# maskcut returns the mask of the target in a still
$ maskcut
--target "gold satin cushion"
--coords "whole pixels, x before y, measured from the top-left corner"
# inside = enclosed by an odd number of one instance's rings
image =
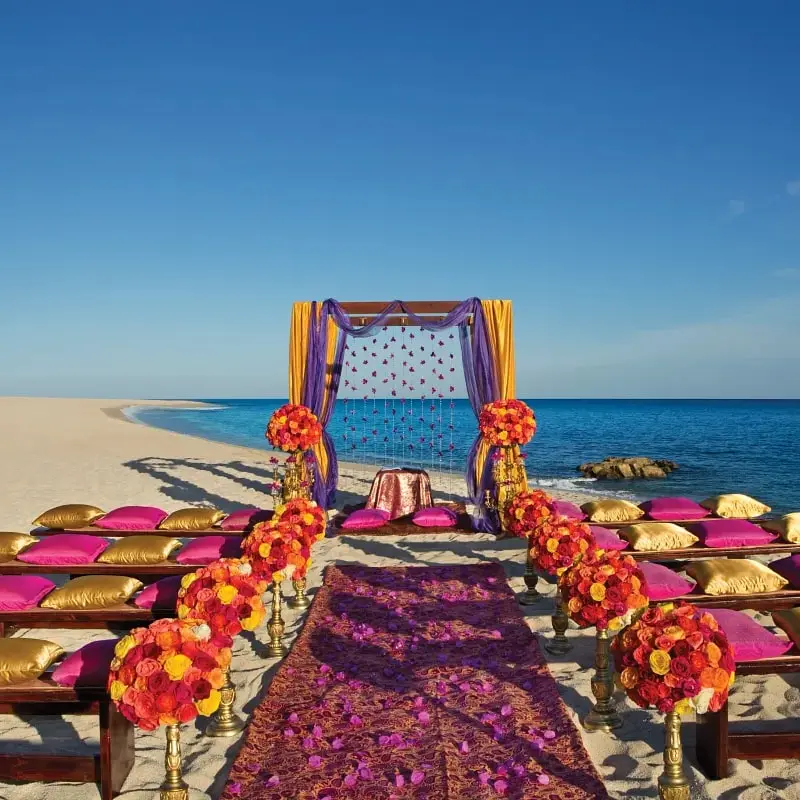
[[[38,541],[37,538],[22,533],[4,532],[0,532],[0,562],[12,560],[21,552],[28,547]]]
[[[209,529],[226,517],[225,513],[213,508],[185,508],[172,513],[158,526],[159,530],[183,532]]]
[[[104,511],[92,505],[76,504],[68,504],[55,507],[46,511],[34,520],[32,524],[51,529],[66,530],[86,527],[104,515]]]
[[[796,648],[800,649],[800,608],[794,608],[789,610],[772,612],[772,616],[775,624],[783,630],[794,644]]]
[[[689,547],[698,542],[698,538],[687,530],[673,523],[665,522],[644,522],[634,524],[623,528],[618,531],[619,536],[629,542],[633,550],[642,551],[656,551],[669,550]]]
[[[98,558],[97,563],[124,565],[135,565],[158,564],[166,561],[171,553],[182,545],[180,540],[156,535],[137,535],[119,539],[106,548]]]
[[[43,608],[67,610],[98,609],[123,604],[143,586],[142,582],[130,577],[98,575],[91,575],[73,578],[63,586],[52,591],[39,605]]]
[[[721,558],[694,562],[686,568],[686,573],[693,577],[705,594],[715,595],[736,594],[751,594],[780,591],[788,584],[787,580],[760,562],[749,559],[732,559]]]
[[[786,515],[777,520],[773,520],[763,523],[762,527],[767,530],[779,534],[784,541],[791,543],[800,543],[800,512],[794,512]]]
[[[625,500],[613,499],[606,499],[598,501],[594,501],[583,504],[580,509],[587,515],[589,522],[631,522],[641,518],[645,512],[637,506]]]
[[[24,637],[22,638],[0,638],[0,685],[8,685],[36,679],[45,672],[56,659],[63,655],[64,651],[59,645],[49,641]]]
[[[753,498],[743,494],[724,494],[705,499],[699,504],[721,518],[745,519],[758,517],[771,511],[770,507]]]

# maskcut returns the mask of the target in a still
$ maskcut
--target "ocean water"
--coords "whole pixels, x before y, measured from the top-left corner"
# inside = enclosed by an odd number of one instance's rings
[[[726,400],[526,400],[536,412],[538,430],[525,452],[531,481],[544,487],[615,494],[636,499],[666,495],[687,496],[697,500],[722,492],[741,492],[755,496],[782,513],[800,510],[800,401]],[[476,420],[466,399],[403,403],[397,400],[340,401],[329,427],[341,459],[380,465],[421,465],[434,469],[461,471],[476,433]],[[284,400],[240,400],[210,399],[214,410],[135,408],[128,413],[142,423],[218,441],[271,450],[263,435],[270,415]],[[611,482],[585,479],[575,470],[578,464],[614,455],[665,458],[676,461],[681,467],[663,480]]]

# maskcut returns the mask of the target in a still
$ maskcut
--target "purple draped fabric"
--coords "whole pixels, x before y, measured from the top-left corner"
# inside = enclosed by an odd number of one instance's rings
[[[402,300],[391,301],[368,325],[357,327],[352,324],[349,316],[337,301],[330,299],[324,301],[318,315],[316,302],[312,303],[307,371],[302,394],[304,404],[320,417],[324,429],[334,408],[339,386],[346,336],[357,338],[367,337],[383,326],[392,313],[401,312],[409,319],[409,323],[430,331],[440,331],[458,325],[468,397],[476,418],[484,404],[499,398],[494,362],[481,303],[478,298],[471,298],[459,304],[440,322],[434,322],[411,312]],[[483,531],[496,530],[497,520],[485,512],[484,500],[486,491],[494,489],[493,473],[489,457],[480,476],[476,474],[476,461],[480,436],[478,436],[469,452],[466,475],[470,500],[477,508],[476,528]],[[338,476],[338,467],[334,443],[325,429],[323,439],[329,460],[328,475],[324,481],[315,462],[314,500],[328,508],[333,504]],[[329,400],[325,408],[325,391],[328,318],[333,319],[343,335],[338,335]],[[473,322],[471,336],[467,321],[471,315]]]

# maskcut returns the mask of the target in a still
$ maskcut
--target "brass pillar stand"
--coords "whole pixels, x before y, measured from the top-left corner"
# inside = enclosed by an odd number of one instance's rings
[[[221,738],[234,736],[241,732],[246,726],[246,722],[234,712],[234,707],[236,696],[236,691],[230,676],[230,666],[225,671],[225,682],[220,690],[221,698],[219,707],[213,716],[205,731],[206,736],[214,738]]]
[[[282,640],[285,629],[285,624],[281,614],[282,604],[281,584],[274,580],[271,586],[272,598],[272,611],[270,621],[268,622],[267,629],[270,637],[267,649],[267,657],[272,658],[277,658],[285,656],[288,651]]]
[[[533,567],[530,556],[530,547],[527,554],[526,569],[523,577],[527,588],[518,598],[518,602],[524,606],[536,604],[543,596],[537,589],[538,576]]]
[[[681,719],[679,714],[673,711],[665,715],[665,725],[664,770],[658,779],[658,791],[660,800],[690,800],[690,788],[689,781],[683,769],[683,757],[680,732]]]
[[[183,779],[181,762],[180,733],[179,725],[173,724],[166,727],[166,738],[167,742],[165,758],[165,778],[160,788],[160,800],[189,800],[189,788]]]
[[[306,593],[306,577],[292,579],[292,583],[295,593],[287,602],[288,606],[295,609],[304,609],[310,606],[311,602]]]
[[[553,628],[556,635],[545,643],[545,649],[550,653],[554,655],[563,655],[571,651],[573,645],[566,636],[569,619],[566,613],[560,588],[557,588],[555,598],[555,611],[551,619]]]
[[[291,454],[286,467],[281,488],[281,500],[284,505],[291,500],[302,498],[311,499],[311,486],[313,482],[313,475],[306,464],[304,451],[298,451]]]
[[[591,682],[591,688],[596,701],[592,708],[582,722],[584,728],[591,732],[603,730],[607,732],[618,729],[623,723],[613,701],[613,685],[609,654],[610,639],[608,629],[598,630],[596,634],[595,667],[595,674]]]

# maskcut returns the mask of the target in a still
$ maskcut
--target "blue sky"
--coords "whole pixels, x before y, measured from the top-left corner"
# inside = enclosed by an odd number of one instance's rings
[[[0,394],[116,396],[279,396],[285,393],[289,308],[295,299],[459,299],[467,296],[510,297],[515,305],[519,394],[529,396],[800,397],[800,105],[796,102],[800,57],[800,5],[791,1],[540,2],[209,2],[202,0],[124,3],[8,0],[0,10]]]

